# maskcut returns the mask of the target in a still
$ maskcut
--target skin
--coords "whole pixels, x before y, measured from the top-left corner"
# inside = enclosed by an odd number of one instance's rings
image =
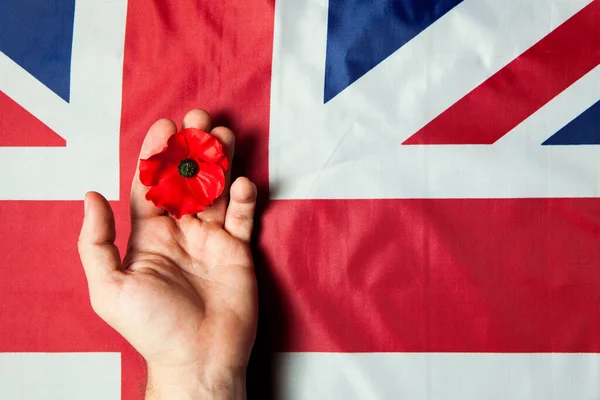
[[[225,192],[213,205],[197,215],[184,217],[179,221],[167,215],[144,198],[148,189],[141,184],[137,172],[132,184],[130,200],[131,214],[131,232],[126,253],[123,259],[114,243],[116,235],[113,212],[105,198],[94,192],[86,193],[84,219],[78,246],[88,283],[92,307],[97,314],[124,337],[146,360],[148,367],[148,380],[146,399],[244,399],[246,369],[256,333],[257,319],[257,286],[249,243],[251,237],[257,192],[255,185],[246,178],[238,178],[229,189],[230,177],[228,172]],[[229,160],[233,159],[235,134],[225,127],[211,128],[211,119],[206,111],[197,109],[186,113],[182,128],[193,127],[207,131],[219,139]],[[173,121],[164,119],[156,122],[150,129],[143,144],[139,158],[146,158],[162,149],[170,136],[178,130]]]

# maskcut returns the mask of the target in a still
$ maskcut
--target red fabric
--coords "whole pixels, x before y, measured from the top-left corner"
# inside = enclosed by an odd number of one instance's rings
[[[223,193],[225,182],[225,172],[228,168],[229,163],[223,152],[222,144],[213,136],[199,129],[189,128],[176,133],[170,137],[166,146],[162,151],[146,159],[140,160],[140,182],[150,188],[146,195],[146,199],[152,201],[157,207],[166,209],[169,213],[179,219],[184,215],[195,214],[201,212],[208,206],[213,204],[214,200]],[[180,164],[187,160],[193,163],[198,169],[193,176],[183,177],[178,169]]]
[[[0,90],[0,147],[62,147],[66,146],[66,141],[46,125],[32,115]]]
[[[597,44],[600,38],[600,1],[595,0],[523,54],[448,109],[402,144],[411,145],[493,144],[594,68],[600,63],[600,49]]]
[[[272,277],[270,292],[277,294],[270,305],[277,328],[276,349],[283,351],[348,352],[600,352],[600,199],[482,199],[478,200],[353,200],[276,202],[267,210],[262,238]]]

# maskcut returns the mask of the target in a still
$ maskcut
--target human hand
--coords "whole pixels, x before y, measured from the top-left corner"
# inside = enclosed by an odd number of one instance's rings
[[[114,244],[116,233],[113,213],[108,202],[98,193],[91,192],[86,195],[84,220],[78,246],[88,283],[92,307],[96,313],[130,342],[148,363],[148,398],[190,399],[201,398],[237,399],[245,397],[245,371],[256,334],[257,316],[257,287],[249,245],[256,201],[256,188],[247,178],[239,178],[231,186],[228,204],[229,171],[227,175],[225,192],[214,204],[196,216],[186,216],[176,220],[144,198],[148,188],[141,185],[138,168],[132,184],[130,204],[131,214],[131,232],[125,257],[122,262],[118,249]],[[228,160],[232,161],[234,149],[234,134],[224,126],[211,129],[210,115],[202,110],[192,110],[183,119],[183,128],[197,128],[211,133],[221,142]],[[159,120],[149,129],[139,157],[146,158],[160,151],[177,128],[171,120]]]

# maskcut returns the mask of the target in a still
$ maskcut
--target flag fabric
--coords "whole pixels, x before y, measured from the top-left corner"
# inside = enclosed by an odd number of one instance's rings
[[[184,1],[2,0],[0,12],[0,399],[142,399],[145,380],[143,360],[123,339],[92,312],[76,248],[85,190],[98,190],[108,197],[116,213],[119,247],[124,248],[128,233],[128,193],[142,139],[152,122],[165,116],[179,122],[188,109],[202,107],[237,132],[234,174],[246,174],[258,184],[261,206],[254,251],[261,296],[260,330],[249,372],[250,398],[311,399],[600,399],[600,0],[495,1],[491,0],[314,0]]]

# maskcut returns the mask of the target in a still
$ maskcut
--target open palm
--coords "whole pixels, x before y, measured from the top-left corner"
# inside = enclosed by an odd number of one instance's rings
[[[88,281],[92,306],[99,316],[125,337],[144,356],[150,367],[179,368],[190,366],[218,369],[245,370],[255,337],[257,318],[257,291],[252,258],[249,246],[256,200],[256,188],[246,177],[236,180],[229,191],[229,173],[225,191],[215,204],[197,215],[174,219],[145,199],[147,189],[140,183],[137,172],[131,190],[131,232],[126,255],[122,261],[115,244],[115,229],[113,213],[108,203],[101,195],[91,192],[86,195],[85,216],[79,243],[79,250]],[[192,110],[184,117],[183,128],[193,127],[207,131],[219,139],[229,160],[233,158],[234,136],[229,129],[222,127],[212,129],[209,115],[203,110]],[[140,158],[146,158],[162,149],[170,136],[178,130],[171,120],[159,120],[150,129],[142,147]]]

